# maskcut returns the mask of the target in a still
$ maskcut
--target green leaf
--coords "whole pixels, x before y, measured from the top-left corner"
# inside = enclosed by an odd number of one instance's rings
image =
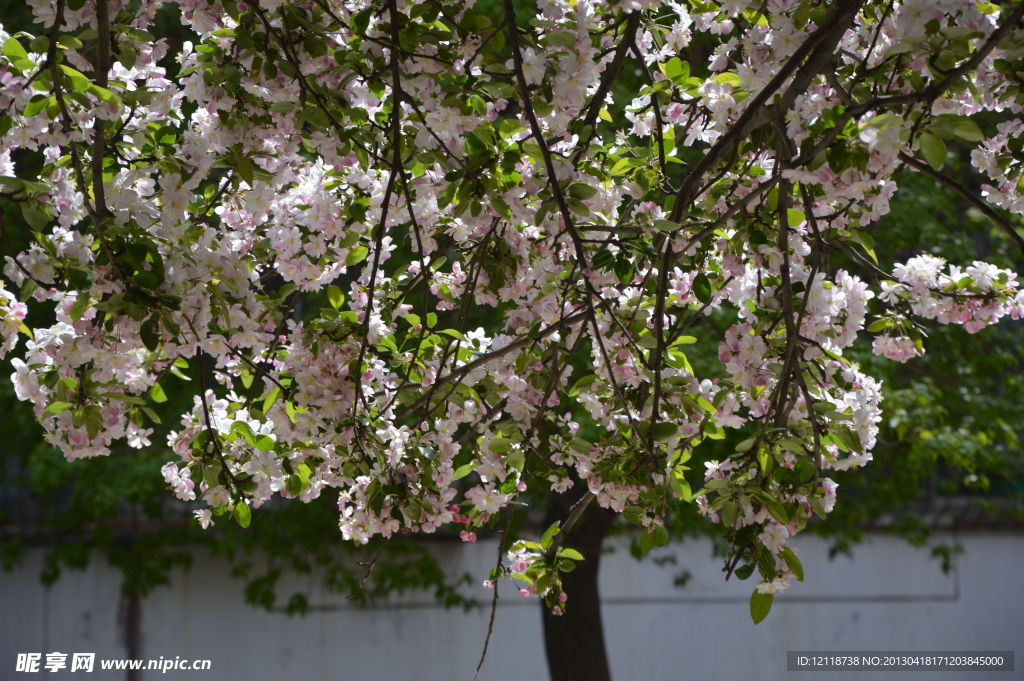
[[[352,249],[348,254],[345,259],[346,266],[353,266],[365,260],[369,251],[367,247],[359,246]]]
[[[276,401],[280,396],[282,392],[280,387],[275,387],[268,394],[264,400],[262,409],[265,415],[267,414]]]
[[[660,422],[654,425],[653,439],[657,442],[664,442],[670,439],[677,434],[678,430],[677,424],[670,422]]]
[[[3,43],[3,53],[13,61],[20,59],[28,59],[28,54],[16,37],[10,37]]]
[[[947,150],[945,142],[939,137],[930,133],[921,133],[918,139],[921,153],[928,165],[937,170],[942,166],[945,161],[947,154]]]
[[[801,563],[792,550],[788,547],[783,547],[781,552],[789,568],[793,573],[797,580],[803,582],[804,580],[804,571]]]
[[[468,463],[463,465],[456,469],[453,475],[452,480],[458,480],[465,477],[471,473],[474,469],[474,463]]]
[[[774,597],[773,594],[762,594],[755,590],[751,596],[750,605],[750,612],[754,624],[758,624],[766,618],[770,611]]]
[[[27,202],[21,204],[22,214],[25,220],[33,229],[38,230],[44,229],[49,222],[50,216],[49,209],[43,205],[35,202]]]
[[[664,547],[667,543],[669,538],[667,529],[662,525],[654,525],[653,536],[654,545],[658,547]]]
[[[156,331],[158,321],[155,316],[152,316],[140,326],[140,337],[149,352],[155,352],[159,346],[159,338]]]
[[[436,313],[431,312],[427,314],[427,327],[432,329],[436,326],[437,322],[437,317]]]
[[[99,433],[103,428],[103,424],[99,410],[93,407],[86,408],[86,426],[90,441],[96,438]]]
[[[591,214],[590,209],[577,198],[571,196],[566,199],[566,203],[570,210],[574,213],[581,216],[586,217]]]
[[[73,405],[67,402],[52,402],[44,411],[40,417],[41,421],[48,419],[64,412],[71,408]]]
[[[702,272],[695,277],[693,282],[692,289],[695,296],[700,302],[706,305],[710,303],[712,296],[712,288],[707,275]]]
[[[238,483],[238,487],[243,493],[250,494],[254,494],[258,488],[258,483],[250,477],[243,479],[239,479]]]
[[[556,520],[545,532],[540,541],[541,546],[545,550],[549,548],[554,537],[560,529],[560,522]]]
[[[330,284],[327,289],[327,294],[329,302],[334,309],[340,310],[345,301],[345,296],[339,287]]]
[[[528,129],[522,125],[514,118],[506,118],[501,121],[499,128],[499,133],[502,138],[506,138],[525,130]]]
[[[867,232],[851,229],[844,234],[845,238],[860,244],[876,264],[878,263],[877,255],[874,250],[874,241],[872,236]]]
[[[516,449],[509,453],[504,462],[507,468],[521,472],[526,464],[525,451],[521,449]],[[513,480],[512,475],[507,480]],[[512,489],[516,489],[514,485]]]
[[[138,42],[152,42],[156,40],[155,36],[146,30],[136,28],[128,29],[128,34],[131,39]],[[223,29],[223,31],[227,31],[229,35],[233,36],[235,32],[229,29]]]
[[[490,205],[498,215],[506,219],[512,219],[512,213],[511,209],[505,201],[500,197],[493,197],[490,201]]]
[[[569,194],[574,198],[581,200],[587,200],[596,195],[597,189],[591,186],[579,183],[574,183],[569,188]]]
[[[725,438],[725,430],[717,425],[709,424],[705,430],[705,437],[712,440],[721,440]]]
[[[742,81],[737,74],[728,72],[718,74],[712,78],[713,81],[724,85],[727,84],[732,85],[734,89],[738,88],[742,85]]]
[[[950,114],[945,114],[936,117],[936,125],[941,124],[946,130],[950,131],[956,136],[970,142],[979,142],[985,139],[985,135],[976,122],[967,116]]]
[[[150,396],[154,402],[158,403],[162,403],[167,401],[167,397],[163,389],[159,383],[155,383],[151,389]]]
[[[749,578],[757,565],[752,562],[744,565],[736,569],[734,572],[738,579],[745,580]]]
[[[516,479],[514,475],[509,475],[498,487],[498,491],[504,495],[509,495],[515,492],[516,483]]]
[[[70,79],[75,92],[83,92],[87,91],[91,81],[82,73],[61,63],[60,68]]]
[[[817,497],[811,496],[807,498],[812,509],[821,519],[825,519],[827,515],[820,501]]]
[[[578,551],[574,549],[568,548],[564,548],[559,550],[559,556],[577,561],[581,561],[585,560],[584,556]]]
[[[303,480],[297,475],[293,474],[286,479],[286,489],[291,496],[296,497],[300,495],[304,488]]]
[[[623,516],[627,521],[635,525],[642,526],[641,519],[645,514],[642,508],[635,506],[631,506],[624,509]]]
[[[91,272],[86,270],[73,267],[67,267],[67,277],[70,284],[80,293],[86,293],[90,291],[93,282]]]
[[[351,17],[351,27],[353,32],[358,35],[363,34],[367,28],[372,14],[372,9],[368,8],[358,12]]]
[[[108,392],[104,392],[99,395],[110,399],[116,399],[127,402],[134,405],[142,406],[146,403],[144,399],[122,393]]]
[[[665,64],[660,66],[663,73],[669,78],[675,81],[684,80],[690,76],[690,68],[689,63],[681,60],[677,57],[674,57]]]
[[[770,515],[778,522],[783,525],[788,525],[790,520],[782,504],[776,499],[766,493],[757,494],[757,498],[762,502],[767,509]]]
[[[577,42],[577,37],[572,33],[557,31],[552,31],[546,35],[547,42],[551,45],[556,45],[574,50]]]
[[[797,226],[805,221],[805,214],[799,210],[793,209],[787,209],[787,219],[789,227]]]
[[[488,446],[489,449],[497,453],[506,453],[512,450],[513,446],[513,442],[511,440],[499,437],[491,441]]]
[[[120,107],[121,103],[118,97],[114,93],[107,89],[101,87],[91,83],[87,90],[88,93],[92,94],[105,103],[109,104],[116,107]]]
[[[866,125],[883,130],[900,125],[904,122],[902,117],[892,113],[885,113],[876,116],[869,121]]]
[[[655,545],[655,538],[653,532],[646,529],[641,532],[639,542],[641,555],[647,554]]]
[[[234,518],[243,529],[249,527],[251,520],[251,509],[244,501],[240,501],[234,505],[233,516]]]
[[[902,41],[888,48],[888,49],[883,57],[883,61],[887,60],[892,56],[900,54],[908,53],[922,45],[923,37],[921,39],[913,38]]]
[[[209,487],[213,487],[219,485],[219,475],[221,471],[219,466],[212,466],[203,468],[202,480]]]
[[[457,339],[463,342],[468,342],[467,338],[460,332],[454,329],[445,329],[438,332],[439,333],[447,335]]]
[[[139,54],[128,44],[120,44],[118,51],[118,61],[127,69],[132,69],[136,63]]]
[[[600,378],[595,374],[591,375],[585,376],[576,381],[567,394],[568,396],[573,397],[580,394],[580,393]]]
[[[254,168],[251,160],[247,158],[242,158],[237,161],[236,166],[236,170],[240,178],[244,181],[252,188],[254,185]]]
[[[91,301],[90,296],[86,293],[81,293],[76,299],[70,311],[70,316],[73,321],[77,321],[81,319],[85,311],[88,307]]]
[[[833,433],[842,443],[847,448],[852,451],[857,452],[863,451],[863,446],[858,433],[844,425],[839,425],[833,427]]]
[[[608,173],[612,176],[623,174],[638,163],[637,159],[632,157],[625,157],[620,159],[613,165]]]
[[[722,527],[731,529],[734,527],[737,515],[739,509],[735,500],[730,499],[723,504],[719,509],[721,514],[722,523]]]
[[[615,257],[609,250],[600,250],[595,255],[591,263],[592,267],[596,269],[602,269],[614,266]]]

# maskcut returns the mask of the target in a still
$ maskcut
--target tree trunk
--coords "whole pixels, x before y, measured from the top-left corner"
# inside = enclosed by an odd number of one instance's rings
[[[141,612],[141,596],[137,590],[122,590],[119,606],[118,620],[122,630],[122,638],[128,659],[142,659]],[[126,673],[126,681],[140,681],[142,677],[140,670],[130,669]]]
[[[564,545],[580,552],[586,559],[576,564],[576,569],[562,575],[564,591],[568,597],[564,615],[553,616],[542,602],[545,645],[551,681],[610,681],[610,674],[604,640],[598,585],[598,573],[603,538],[615,517],[615,513],[592,504],[584,513],[568,536]],[[577,482],[573,489],[553,499],[545,525],[558,521],[565,521],[572,506],[586,491],[585,483]]]

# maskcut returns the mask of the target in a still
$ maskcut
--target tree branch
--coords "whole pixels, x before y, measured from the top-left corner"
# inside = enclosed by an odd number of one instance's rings
[[[1024,253],[1024,239],[1010,223],[1001,216],[982,199],[971,192],[958,182],[934,169],[929,165],[901,151],[898,156],[903,162],[954,191],[981,212],[1000,228],[1015,242],[1020,250]]]

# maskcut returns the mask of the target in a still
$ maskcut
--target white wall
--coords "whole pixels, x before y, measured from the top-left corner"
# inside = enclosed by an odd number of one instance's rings
[[[786,673],[786,651],[1011,650],[1024,655],[1024,535],[977,534],[958,537],[967,552],[957,559],[957,574],[943,576],[937,561],[897,539],[876,534],[850,558],[827,559],[827,543],[810,536],[796,541],[808,580],[776,598],[774,609],[764,624],[752,625],[747,604],[754,580],[723,582],[720,561],[712,558],[710,544],[701,539],[667,547],[679,564],[662,568],[649,561],[637,563],[620,546],[602,562],[603,619],[615,681],[701,680],[854,679],[863,675],[855,672]],[[172,587],[159,589],[142,603],[142,646],[146,658],[211,659],[212,671],[145,673],[143,678],[261,681],[265,679],[471,681],[490,617],[486,607],[468,613],[436,607],[427,596],[410,596],[389,606],[366,610],[350,607],[339,596],[315,597],[316,611],[304,618],[252,609],[242,602],[242,582],[229,578],[223,565],[198,556],[190,572],[176,571]],[[0,679],[30,678],[14,672],[18,652],[95,652],[98,659],[125,656],[117,621],[120,575],[97,556],[85,572],[67,572],[49,592],[38,581],[42,551],[31,551],[24,567],[11,574],[0,573]],[[539,607],[534,599],[521,599],[506,585],[481,681],[543,679],[546,675]],[[494,562],[496,544],[442,546],[442,561],[456,574],[467,570],[483,579]],[[874,672],[863,676],[874,681],[940,678],[944,681],[979,678],[978,673]],[[984,673],[983,679],[1024,679],[1024,660],[1018,659],[1015,672]],[[694,575],[684,590],[672,586],[672,576],[685,568]],[[86,678],[124,679],[124,674],[97,670]],[[473,595],[489,602],[490,592],[477,586]],[[71,674],[67,669],[45,677]]]

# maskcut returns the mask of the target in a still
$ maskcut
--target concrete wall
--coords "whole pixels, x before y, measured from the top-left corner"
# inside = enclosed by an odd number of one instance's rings
[[[1016,672],[986,672],[981,679],[1024,679],[1024,583],[1024,535],[976,534],[958,537],[965,549],[953,574],[944,576],[937,561],[897,539],[876,534],[850,558],[828,559],[826,542],[806,536],[796,542],[808,579],[777,598],[768,620],[754,627],[747,606],[753,580],[723,582],[720,561],[711,557],[711,543],[701,539],[667,547],[660,555],[676,554],[677,564],[660,567],[649,560],[637,564],[620,545],[602,563],[603,619],[615,681],[706,679],[856,679],[913,681],[938,677],[945,681],[979,678],[978,673],[852,672],[787,673],[786,650],[849,651],[916,651],[1016,650]],[[224,564],[198,557],[190,571],[175,573],[172,587],[159,589],[142,603],[142,648],[145,658],[210,659],[212,671],[143,673],[142,679],[215,679],[227,681],[383,679],[401,681],[471,681],[486,633],[489,610],[485,606],[469,613],[442,610],[423,595],[406,597],[387,606],[366,610],[350,607],[338,596],[317,596],[312,600],[317,610],[304,618],[255,610],[242,603],[242,583],[227,576]],[[17,652],[95,652],[98,659],[126,656],[117,622],[120,575],[97,557],[85,572],[68,572],[48,591],[39,584],[42,551],[34,551],[16,573],[0,574],[0,679],[31,678],[14,672]],[[547,677],[537,601],[519,597],[506,585],[498,610],[493,638],[480,681],[543,679]],[[441,546],[443,564],[456,573],[467,571],[483,579],[494,562],[495,544]],[[125,672],[102,672],[87,675],[66,670],[44,676],[125,679]],[[685,569],[693,575],[685,589],[672,586],[673,576]],[[474,596],[489,602],[490,592],[475,586]]]

